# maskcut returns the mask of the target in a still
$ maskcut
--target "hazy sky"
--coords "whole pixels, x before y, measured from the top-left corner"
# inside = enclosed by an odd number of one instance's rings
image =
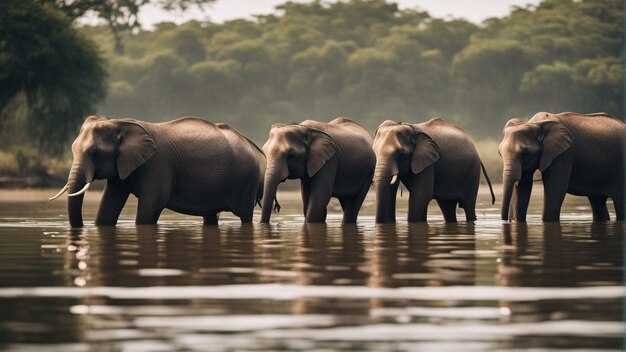
[[[147,7],[141,12],[140,19],[145,28],[151,28],[154,23],[165,21],[171,21],[179,23],[192,19],[204,20],[209,19],[214,22],[220,22],[240,18],[249,18],[256,14],[267,14],[273,12],[275,6],[286,2],[286,0],[218,0],[204,12],[196,9],[191,9],[184,13],[176,12],[168,13],[153,7]],[[434,17],[444,17],[450,15],[454,17],[462,17],[477,23],[489,17],[500,17],[509,13],[512,6],[519,6],[529,4],[538,4],[541,0],[394,0],[403,8],[413,8],[418,7],[427,11]],[[304,0],[295,0],[295,2],[309,2]]]

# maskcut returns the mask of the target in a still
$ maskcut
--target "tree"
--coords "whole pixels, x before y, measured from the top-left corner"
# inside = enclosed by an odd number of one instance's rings
[[[216,0],[38,0],[44,3],[52,3],[67,14],[73,20],[80,18],[92,13],[105,22],[113,35],[114,39],[114,52],[118,54],[123,54],[124,48],[121,36],[123,32],[137,28],[141,25],[138,16],[141,8],[148,4],[153,3],[167,11],[176,10],[184,10],[192,6],[202,7],[214,2]]]
[[[105,73],[104,63],[99,56],[95,46],[71,26],[71,21],[65,14],[49,4],[41,4],[33,1],[7,0],[0,3],[0,123],[4,123],[8,120],[24,119],[23,126],[39,148],[58,153],[69,133],[74,131],[77,123],[83,119],[85,115],[94,111],[96,103],[104,97],[105,91],[104,83]]]
[[[372,131],[385,118],[419,122],[435,116],[445,117],[481,137],[498,137],[505,120],[512,116],[527,117],[538,111],[576,110],[581,112],[604,111],[623,117],[623,83],[622,67],[623,9],[620,0],[548,0],[535,7],[516,8],[508,16],[488,20],[479,26],[460,19],[436,19],[419,10],[400,10],[393,2],[381,0],[289,2],[278,7],[284,12],[258,17],[253,20],[240,19],[219,24],[192,21],[181,25],[161,23],[153,30],[137,30],[127,37],[125,55],[108,55],[112,93],[98,111],[115,116],[139,116],[159,121],[193,113],[211,120],[231,123],[261,144],[267,137],[267,127],[274,122],[300,121],[308,118],[326,120],[341,115],[356,119]],[[100,27],[80,28],[104,48],[111,47],[114,40],[108,31]]]
[[[480,132],[495,135],[507,119],[513,116],[531,116],[538,111],[560,112],[564,110],[582,112],[604,111],[623,118],[624,114],[623,101],[623,47],[624,13],[623,2],[619,0],[594,1],[590,0],[545,0],[538,5],[515,9],[510,15],[499,19],[489,19],[483,23],[483,28],[472,35],[469,44],[454,57],[451,69],[451,84],[454,89],[457,107],[471,119]]]

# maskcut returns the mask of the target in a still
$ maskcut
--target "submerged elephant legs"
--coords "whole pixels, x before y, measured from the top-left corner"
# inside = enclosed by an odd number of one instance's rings
[[[608,209],[606,204],[608,197],[604,196],[587,196],[592,209],[593,219],[595,221],[609,221],[610,219]]]
[[[130,194],[130,192],[122,186],[111,180],[108,180],[104,190],[96,216],[95,224],[98,226],[112,226],[116,224],[120,214]]]
[[[344,212],[342,223],[347,224],[351,224],[356,223],[358,214],[361,207],[369,190],[370,186],[369,184],[364,184],[362,188],[356,196],[339,198],[340,203]]]

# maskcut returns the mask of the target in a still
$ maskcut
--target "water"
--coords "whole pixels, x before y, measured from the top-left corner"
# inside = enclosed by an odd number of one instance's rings
[[[189,350],[216,351],[337,350],[518,351],[532,349],[621,350],[623,342],[623,223],[591,223],[590,209],[584,198],[567,198],[561,224],[543,224],[540,220],[540,189],[536,189],[527,224],[505,224],[499,220],[499,210],[488,203],[489,195],[480,193],[477,223],[446,224],[433,206],[429,224],[406,224],[406,192],[399,200],[399,219],[396,225],[375,226],[372,195],[367,198],[357,226],[340,226],[339,203],[332,202],[328,225],[303,225],[298,192],[284,192],[278,196],[284,209],[267,225],[242,226],[230,215],[224,213],[218,226],[202,226],[201,219],[165,212],[157,226],[134,226],[135,201],[128,204],[117,228],[97,228],[88,220],[83,230],[68,229],[64,201],[49,202],[45,199],[57,191],[0,191],[0,349],[50,351],[152,351]],[[93,192],[85,199],[85,219],[92,220],[100,194]]]

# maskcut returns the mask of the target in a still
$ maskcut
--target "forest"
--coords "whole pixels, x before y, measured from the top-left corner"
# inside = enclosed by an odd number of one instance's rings
[[[488,19],[478,25],[459,18],[435,18],[418,9],[400,9],[396,3],[380,0],[352,0],[343,2],[285,3],[277,7],[275,14],[258,16],[253,20],[238,20],[221,23],[191,21],[183,24],[160,23],[151,31],[136,27],[114,34],[106,25],[90,26],[71,24],[66,30],[67,38],[57,38],[66,47],[59,49],[52,44],[53,50],[73,50],[67,43],[69,38],[86,48],[81,66],[64,62],[42,68],[49,75],[64,75],[65,70],[84,70],[90,75],[71,75],[80,83],[71,87],[82,99],[68,99],[56,89],[8,94],[4,85],[0,99],[0,119],[2,147],[7,153],[16,148],[53,156],[65,153],[85,116],[92,114],[160,121],[192,115],[212,121],[229,123],[262,146],[272,123],[313,119],[327,121],[337,116],[346,116],[363,124],[372,132],[384,118],[407,122],[421,122],[437,116],[450,120],[466,130],[477,140],[499,141],[504,123],[511,117],[527,118],[539,111],[607,112],[620,118],[624,117],[623,52],[623,1],[563,0],[546,0],[536,6],[515,7],[507,17]],[[0,64],[0,84],[17,78],[11,76],[17,68]],[[10,45],[0,45],[0,63],[11,62]],[[47,103],[28,103],[41,94],[52,94]],[[63,22],[62,14],[55,14],[57,20]],[[71,61],[75,54],[62,59]],[[39,28],[43,33],[51,28]]]

